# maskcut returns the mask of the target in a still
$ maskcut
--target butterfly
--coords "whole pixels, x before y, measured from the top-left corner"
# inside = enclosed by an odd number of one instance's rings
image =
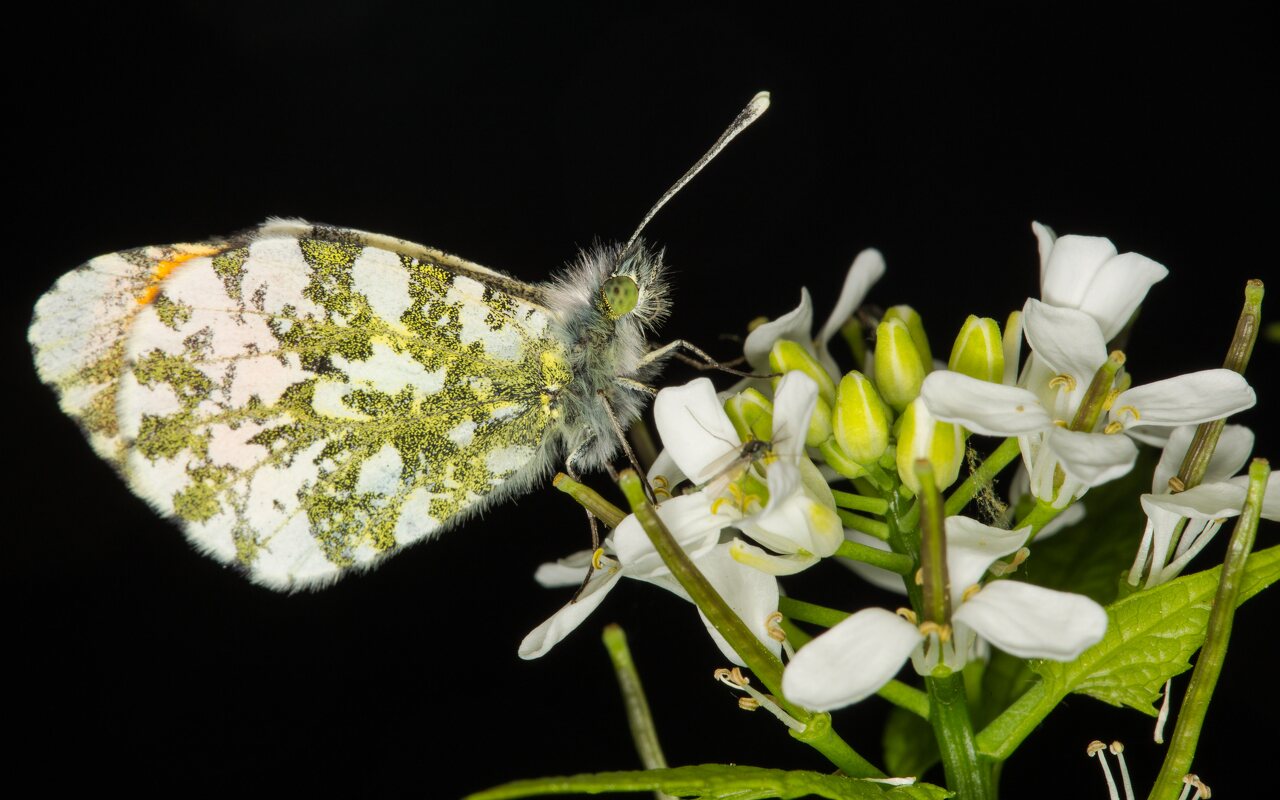
[[[749,103],[708,152],[653,206],[626,244],[594,246],[550,281],[531,284],[431,247],[371,232],[276,218],[244,232],[201,242],[137,248],[99,256],[60,278],[38,302],[28,336],[38,372],[102,458],[159,514],[175,520],[198,549],[276,591],[325,586],[350,571],[360,570],[536,485],[560,462],[570,473],[602,467],[625,445],[624,430],[644,410],[663,364],[682,348],[711,359],[680,339],[653,349],[648,339],[670,308],[663,256],[638,238],[653,215],[733,138],[767,109],[770,97],[762,91]]]

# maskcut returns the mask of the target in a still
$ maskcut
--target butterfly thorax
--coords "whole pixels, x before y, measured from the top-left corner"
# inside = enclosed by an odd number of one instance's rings
[[[581,465],[588,469],[602,466],[618,449],[617,437],[604,402],[608,403],[624,428],[640,415],[649,398],[624,380],[648,384],[661,369],[661,362],[642,362],[650,348],[647,336],[667,315],[669,307],[662,255],[638,243],[622,254],[618,245],[598,245],[580,253],[579,259],[545,289],[556,329],[556,337],[566,345],[573,379],[570,389],[560,395],[562,442],[567,452],[574,452],[589,437],[595,442],[581,457]],[[609,291],[621,285],[629,290],[621,302]]]

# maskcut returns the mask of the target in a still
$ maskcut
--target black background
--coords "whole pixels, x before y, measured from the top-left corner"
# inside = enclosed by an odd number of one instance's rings
[[[672,764],[723,762],[823,769],[823,762],[762,714],[746,716],[709,676],[722,662],[689,606],[651,587],[625,584],[571,637],[539,662],[519,661],[516,644],[567,598],[534,585],[535,565],[585,546],[582,515],[557,493],[543,490],[322,593],[280,597],[198,556],[97,460],[33,374],[23,332],[35,300],[62,272],[99,253],[238,230],[271,215],[295,215],[424,241],[535,282],[596,238],[621,239],[757,89],[772,90],[774,106],[649,227],[676,269],[676,310],[664,334],[691,338],[726,356],[749,318],[788,311],[808,284],[823,320],[851,256],[867,245],[881,248],[890,268],[871,301],[916,305],[942,354],[967,313],[1002,317],[1037,288],[1033,218],[1064,232],[1102,235],[1168,265],[1172,275],[1153,291],[1127,355],[1139,383],[1220,363],[1247,278],[1274,275],[1276,152],[1274,18],[1259,10],[1221,6],[1195,15],[1154,4],[1123,12],[1024,8],[757,15],[727,3],[668,12],[649,5],[472,5],[440,11],[393,3],[252,5],[179,3],[155,11],[45,7],[7,30],[7,119],[18,140],[8,153],[7,421],[10,522],[2,564],[5,605],[10,774],[64,789],[361,791],[447,798],[513,778],[637,766],[598,631],[610,619],[627,626]],[[1260,759],[1275,723],[1273,597],[1246,605],[1194,768],[1222,795],[1243,796],[1270,771]],[[1162,758],[1145,717],[1074,696],[1005,768],[1005,797],[1105,797],[1103,782],[1083,751],[1091,738],[1125,740],[1138,785],[1148,786]],[[891,600],[842,582],[840,568],[828,564],[788,583],[793,592],[847,608]],[[836,715],[840,731],[875,760],[884,705],[874,700]],[[1265,382],[1275,347],[1261,345],[1250,373],[1263,404],[1276,402]],[[1259,429],[1259,455],[1276,455],[1275,425],[1256,409],[1240,418]]]

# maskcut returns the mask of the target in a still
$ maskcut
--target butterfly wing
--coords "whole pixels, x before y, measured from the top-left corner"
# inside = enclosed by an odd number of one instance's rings
[[[539,478],[550,462],[549,434],[559,414],[556,395],[571,379],[564,346],[548,332],[548,315],[535,287],[431,249],[387,237],[290,221],[272,221],[244,235],[201,243],[145,248],[101,256],[65,276],[39,301],[30,334],[38,370],[99,453],[116,467],[133,491],[164,515],[176,519],[198,549],[245,569],[251,579],[280,590],[323,584],[450,525]]]

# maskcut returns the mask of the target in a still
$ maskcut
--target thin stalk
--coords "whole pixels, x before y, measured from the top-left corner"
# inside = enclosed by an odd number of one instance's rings
[[[836,510],[845,527],[865,533],[883,541],[887,541],[889,536],[889,529],[887,523],[879,520],[875,520],[838,508]]]
[[[585,508],[608,527],[615,528],[627,515],[594,490],[574,480],[564,473],[558,473],[553,480],[553,487],[567,494]]]
[[[623,699],[630,731],[642,764],[647,769],[660,769],[668,766],[659,741],[649,705],[641,681],[630,652],[625,634],[621,627],[615,624],[605,626],[602,636],[603,642],[613,665]],[[656,792],[656,800],[664,800],[670,796]]]
[[[914,562],[909,556],[885,551],[867,545],[846,540],[841,543],[834,555],[841,558],[865,563],[903,575],[909,575],[913,572]]]
[[[930,718],[942,757],[947,786],[961,800],[992,800],[994,796],[989,760],[979,756],[971,723],[962,677],[957,672],[945,677],[927,677],[925,681],[929,693],[931,714]]]
[[[881,516],[887,512],[888,502],[880,497],[870,497],[859,494],[835,490],[831,490],[838,508],[842,508],[869,513]]]
[[[1190,770],[1205,716],[1224,663],[1247,560],[1254,543],[1270,468],[1266,459],[1254,459],[1249,470],[1250,481],[1245,504],[1230,541],[1212,608],[1204,642],[1183,702],[1164,763],[1149,796],[1149,800],[1176,798],[1182,787],[1182,779]]]

